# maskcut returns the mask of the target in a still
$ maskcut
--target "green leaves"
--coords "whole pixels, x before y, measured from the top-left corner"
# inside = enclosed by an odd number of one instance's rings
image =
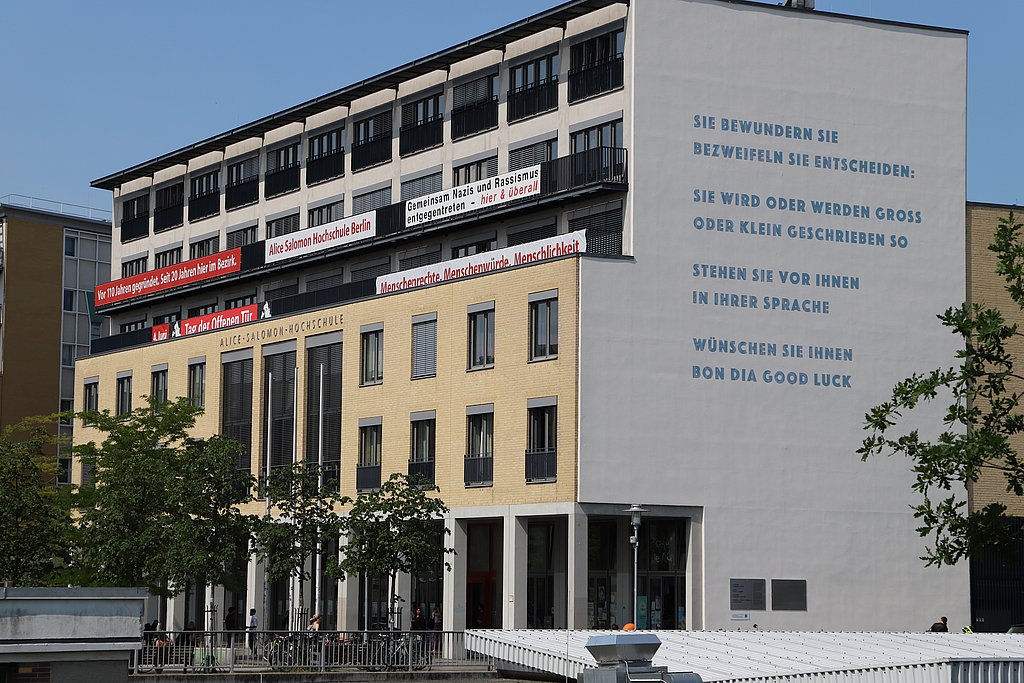
[[[976,484],[986,471],[1002,473],[1008,492],[1018,496],[1024,495],[1024,471],[1012,440],[1024,431],[1024,415],[1020,411],[1022,378],[1015,370],[1013,355],[1006,346],[1021,339],[1017,324],[1008,322],[1000,310],[973,303],[947,309],[938,320],[963,342],[956,355],[960,365],[906,378],[894,387],[889,400],[871,409],[865,416],[865,428],[869,433],[858,452],[863,459],[876,455],[902,454],[912,460],[915,479],[912,489],[922,497],[922,502],[913,508],[921,537],[933,537],[933,544],[922,558],[929,565],[949,565],[984,550],[1005,547],[1013,537],[1003,505],[994,502],[972,512],[961,497],[953,494],[954,488]],[[1016,305],[1024,311],[1024,244],[1021,239],[1021,227],[1012,214],[1001,220],[990,249],[997,254],[996,272],[1006,279],[1006,290]],[[917,430],[899,434],[901,419],[920,404],[937,400],[949,401],[944,414],[942,430],[931,440],[923,439]]]

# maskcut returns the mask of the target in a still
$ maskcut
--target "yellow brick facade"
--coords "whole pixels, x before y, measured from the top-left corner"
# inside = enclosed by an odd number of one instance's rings
[[[220,428],[222,352],[253,349],[253,475],[259,474],[263,441],[264,376],[262,346],[296,339],[297,389],[297,456],[301,458],[305,448],[306,337],[342,330],[343,334],[341,492],[354,497],[360,418],[382,417],[382,480],[391,472],[406,472],[410,453],[410,412],[436,410],[436,481],[446,504],[451,508],[536,503],[573,502],[576,498],[577,408],[578,258],[569,258],[441,285],[263,321],[79,360],[78,378],[99,378],[99,408],[114,411],[117,373],[132,371],[133,406],[139,406],[150,391],[152,366],[168,364],[168,397],[186,396],[189,359],[205,355],[207,367],[205,400],[206,412],[197,422],[196,435],[216,434]],[[557,481],[548,483],[526,484],[527,399],[557,396]],[[466,488],[463,463],[466,451],[467,405],[494,404],[494,466],[492,486]],[[529,362],[529,294],[558,289],[558,358]],[[467,372],[468,306],[493,300],[495,315],[495,367]],[[426,313],[437,314],[437,373],[433,378],[411,379],[413,316]],[[383,383],[371,386],[360,386],[360,326],[384,323]],[[98,438],[96,431],[80,424],[76,426],[76,441],[83,442]],[[262,506],[254,502],[248,512],[260,513]],[[84,389],[79,379],[78,398]]]
[[[988,249],[999,223],[1000,218],[1007,217],[1012,209],[1018,222],[1024,219],[1024,209],[1019,207],[967,204],[968,243],[967,276],[969,301],[1001,310],[1009,321],[1023,322],[1021,311],[1006,292],[1004,279],[996,274],[996,255]],[[1006,490],[1006,480],[1002,473],[995,470],[987,470],[970,490],[970,505],[972,510],[978,510],[992,502],[1000,502],[1007,506],[1008,515],[1024,516],[1024,500]],[[1024,340],[1019,336],[1007,342],[1008,351],[1016,357],[1019,362],[1024,362]],[[1024,437],[1018,436],[1011,441],[1018,452],[1024,452]],[[1011,389],[1019,391],[1024,390],[1024,385],[1019,384]]]

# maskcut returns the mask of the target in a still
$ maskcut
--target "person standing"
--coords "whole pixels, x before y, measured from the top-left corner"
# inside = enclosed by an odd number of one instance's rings
[[[256,633],[258,626],[257,610],[254,608],[250,608],[247,627],[248,635],[248,643],[251,654],[256,655]]]
[[[227,632],[225,636],[229,648],[233,647],[233,633],[231,632],[238,630],[239,624],[237,611],[235,607],[231,605],[228,609],[227,613],[224,618],[224,630]]]
[[[935,622],[929,629],[930,632],[948,632],[947,620],[947,616],[942,616],[939,621]]]

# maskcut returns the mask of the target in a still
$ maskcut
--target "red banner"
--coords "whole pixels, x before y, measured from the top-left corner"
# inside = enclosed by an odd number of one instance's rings
[[[95,288],[95,303],[98,307],[200,281],[239,271],[241,267],[241,248],[236,248],[207,256],[194,259],[156,270],[102,284]]]
[[[152,341],[163,341],[169,339],[192,335],[222,328],[257,321],[259,313],[257,303],[246,306],[186,319],[170,324],[157,325],[152,328]]]

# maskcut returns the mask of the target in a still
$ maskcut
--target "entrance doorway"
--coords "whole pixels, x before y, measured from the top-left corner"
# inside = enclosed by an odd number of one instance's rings
[[[501,580],[502,542],[502,527],[499,521],[487,521],[467,523],[467,553],[468,557],[466,594],[467,616],[466,620],[468,628],[502,628],[501,604],[498,598]]]

